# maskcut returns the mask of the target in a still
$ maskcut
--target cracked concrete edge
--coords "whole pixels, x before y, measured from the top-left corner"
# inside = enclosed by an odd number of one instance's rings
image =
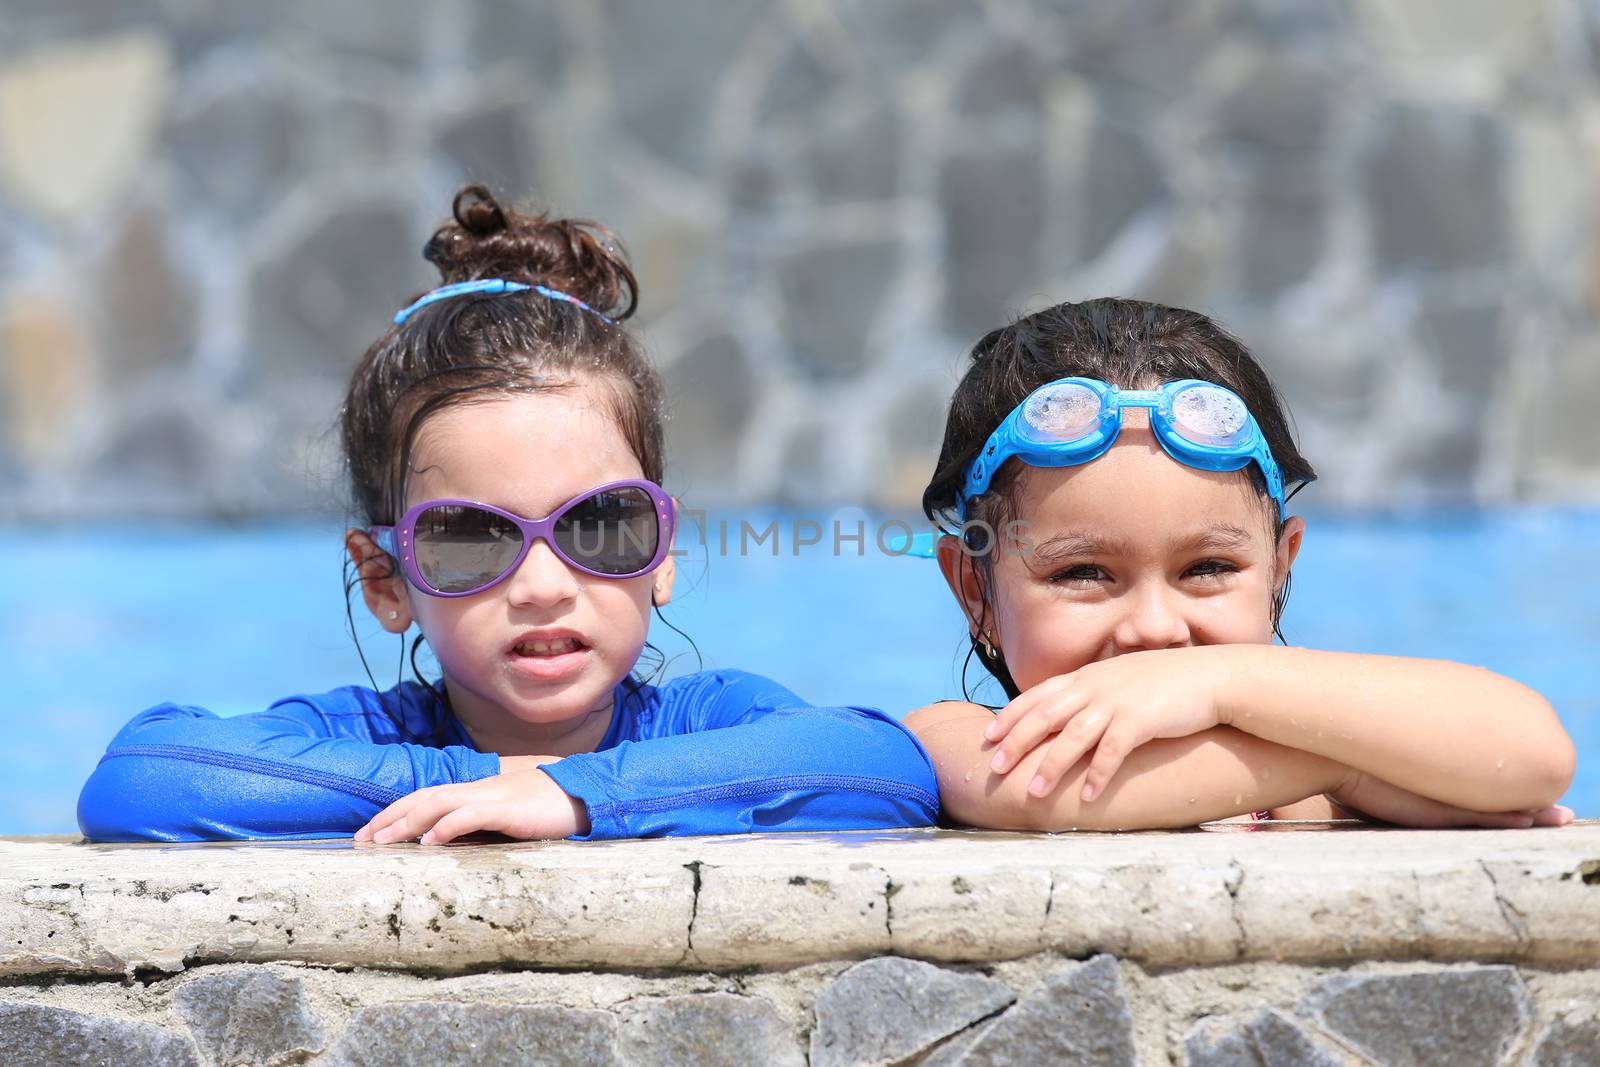
[[[1051,950],[1078,958],[1102,951],[1155,967],[1248,960],[1479,959],[1558,965],[1600,962],[1599,880],[1586,873],[1600,851],[1600,824],[1519,838],[1518,833],[1282,835],[1086,835],[1080,839],[1011,835],[939,837],[716,840],[462,849],[108,849],[0,839],[0,974],[134,975],[230,961],[291,961],[439,974],[486,967],[672,969],[779,967],[892,953],[936,961],[994,962]]]

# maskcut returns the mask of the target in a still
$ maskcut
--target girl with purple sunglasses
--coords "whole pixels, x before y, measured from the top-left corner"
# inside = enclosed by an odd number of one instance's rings
[[[443,674],[381,691],[359,687],[286,698],[262,712],[223,719],[201,708],[164,704],[141,713],[118,734],[81,793],[78,814],[86,838],[109,841],[353,837],[358,841],[443,843],[482,830],[520,839],[928,826],[939,810],[932,767],[915,738],[893,718],[872,708],[813,708],[773,681],[736,670],[707,671],[655,685],[636,673],[652,612],[670,601],[676,504],[663,490],[662,389],[635,339],[619,324],[634,311],[638,286],[626,260],[599,226],[503,210],[482,186],[468,186],[423,251],[447,283],[404,308],[355,369],[342,412],[342,440],[361,524],[346,533],[351,582],[384,630],[426,641]]]

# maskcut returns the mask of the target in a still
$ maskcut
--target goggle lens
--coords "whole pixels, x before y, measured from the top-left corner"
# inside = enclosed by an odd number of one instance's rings
[[[653,501],[646,491],[636,486],[627,486],[597,493],[573,505],[558,518],[554,531],[555,546],[560,555],[584,567],[609,575],[630,575],[642,572],[656,556],[661,532],[659,518]]]
[[[1092,390],[1076,383],[1065,383],[1052,388],[1038,390],[1026,399],[1022,415],[1022,421],[1028,436],[1040,442],[1069,441],[1085,437],[1093,431],[1099,419],[1102,398]]]
[[[1240,445],[1248,435],[1249,415],[1244,403],[1231,392],[1214,386],[1197,385],[1183,390],[1173,397],[1171,422],[1174,429],[1191,441],[1209,446],[1231,447]]]
[[[490,583],[512,566],[521,549],[522,535],[517,527],[502,516],[475,507],[460,505],[440,505],[426,509],[416,520],[413,539],[417,568],[424,580],[441,593],[462,593]]]

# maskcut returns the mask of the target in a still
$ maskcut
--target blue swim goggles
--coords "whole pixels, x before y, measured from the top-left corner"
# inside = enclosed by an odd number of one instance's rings
[[[1093,378],[1071,377],[1053,381],[1035,390],[1006,417],[968,468],[957,506],[957,516],[964,521],[969,502],[986,491],[1003,462],[1014,455],[1034,467],[1059,467],[1087,463],[1106,453],[1120,432],[1124,407],[1150,408],[1150,425],[1161,447],[1174,459],[1193,468],[1215,471],[1238,470],[1255,461],[1282,516],[1285,500],[1281,474],[1259,427],[1242,399],[1226,388],[1194,378],[1168,382],[1153,390],[1124,390]]]

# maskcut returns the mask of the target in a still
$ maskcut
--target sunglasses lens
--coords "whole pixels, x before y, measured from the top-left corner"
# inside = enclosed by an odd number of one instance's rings
[[[1039,442],[1073,441],[1086,436],[1094,430],[1099,419],[1100,397],[1091,389],[1075,383],[1067,383],[1036,391],[1025,401],[1022,419],[1027,436]]]
[[[1186,439],[1204,445],[1230,447],[1242,444],[1248,435],[1249,415],[1244,403],[1232,392],[1216,386],[1196,385],[1179,392],[1172,400],[1172,426]]]
[[[557,520],[554,532],[555,545],[568,559],[589,570],[612,576],[630,576],[642,573],[656,556],[661,534],[655,503],[648,492],[639,487],[628,486],[596,493],[572,505]]]
[[[475,507],[460,505],[438,505],[425,510],[417,519],[413,538],[417,566],[423,578],[437,591],[447,593],[465,592],[488,584],[502,575],[514,562],[521,547],[521,534],[517,527],[501,516]]]

